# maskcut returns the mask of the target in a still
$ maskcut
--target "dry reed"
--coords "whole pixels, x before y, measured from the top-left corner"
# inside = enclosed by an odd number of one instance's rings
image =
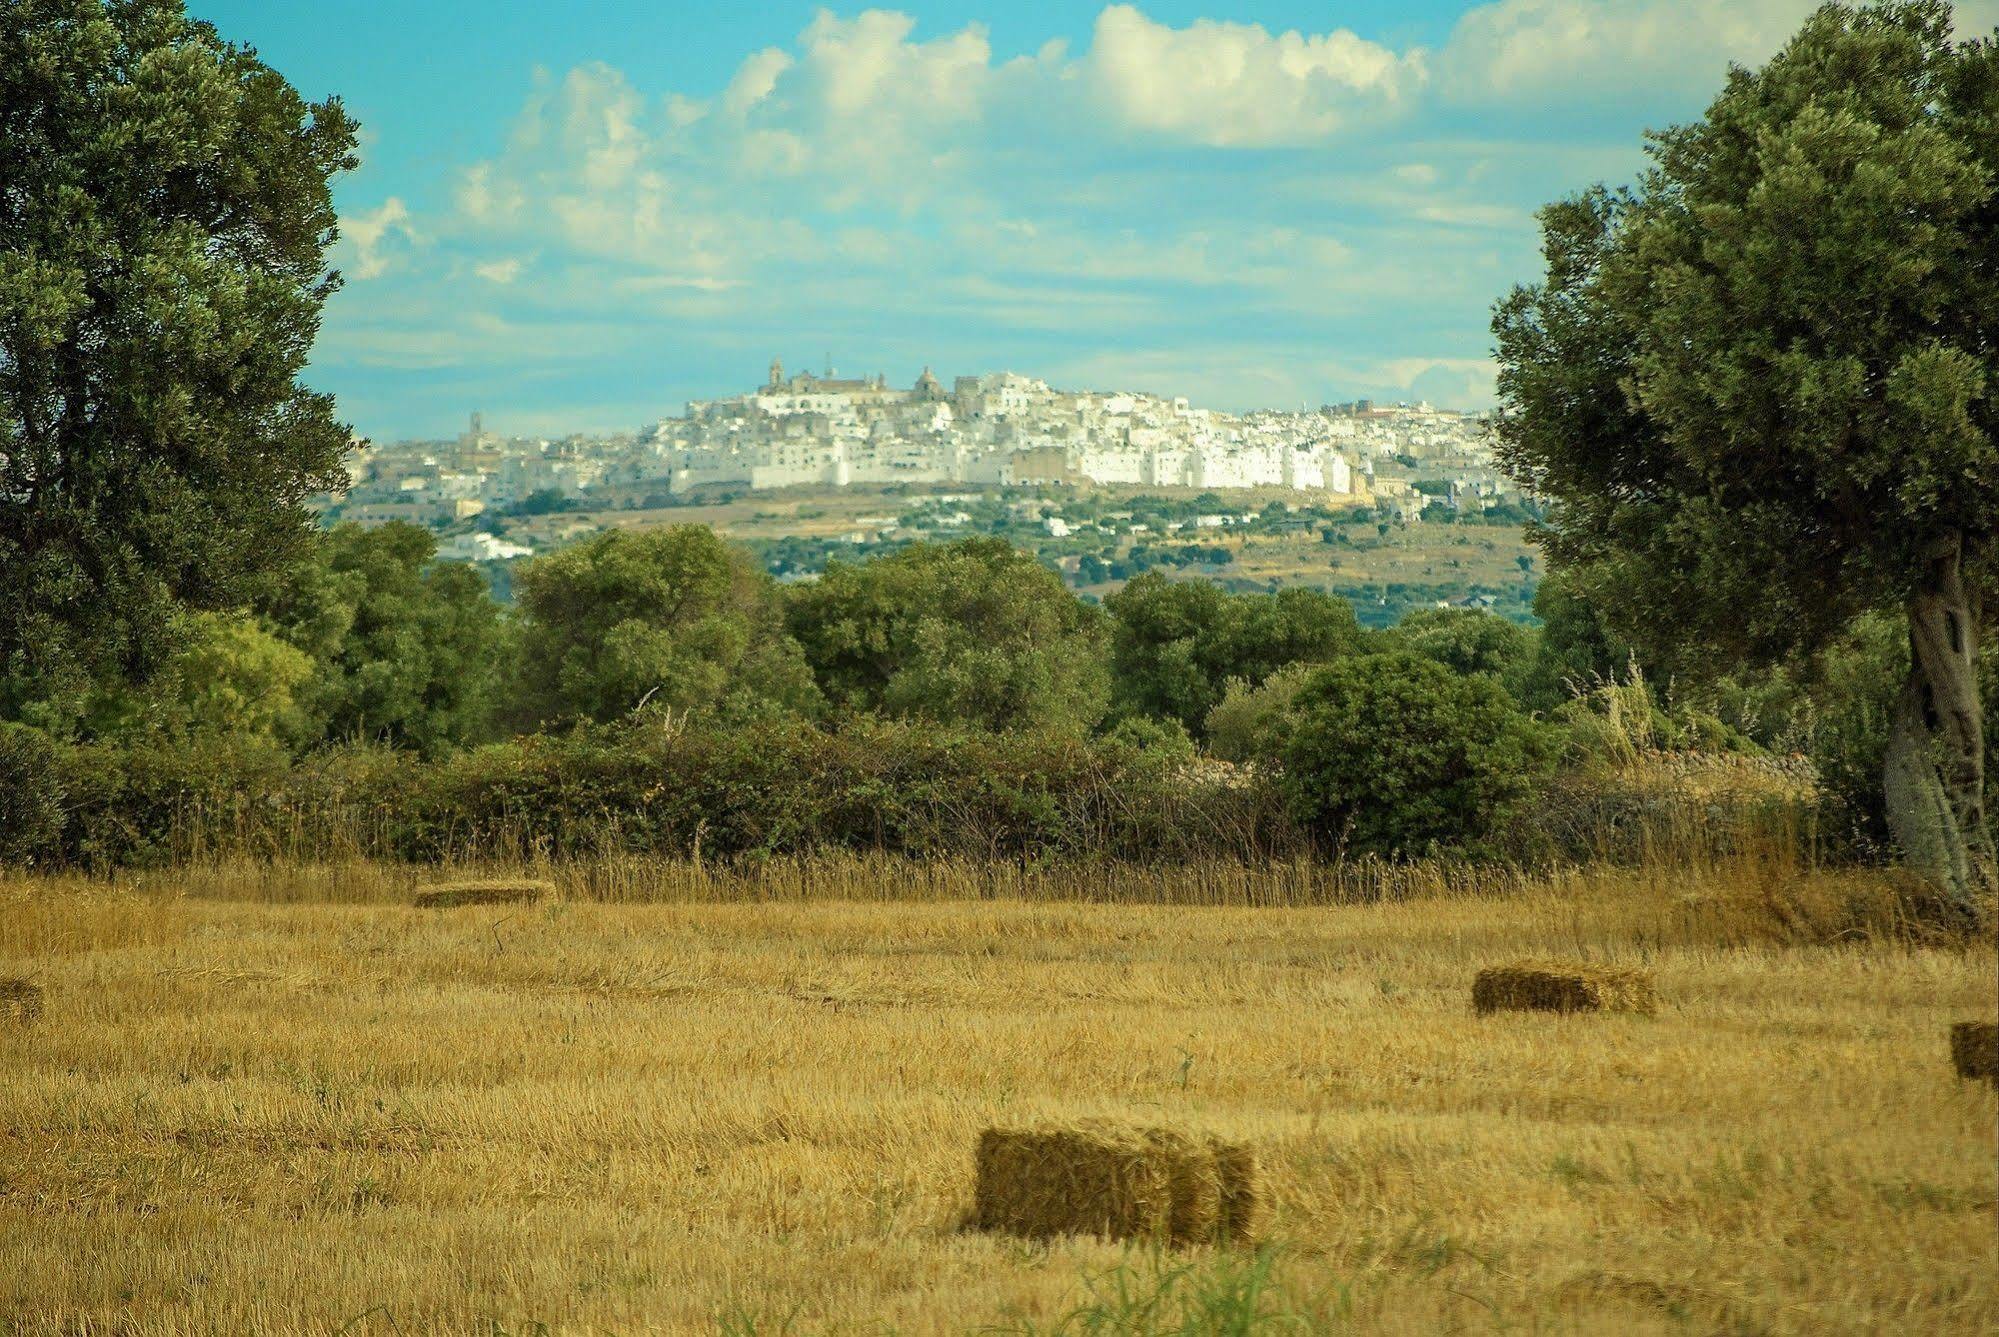
[[[1579,962],[1529,962],[1480,970],[1473,985],[1474,1010],[1481,1015],[1503,1010],[1531,1010],[1569,1013],[1586,1011],[1653,1012],[1657,1000],[1650,972]]]

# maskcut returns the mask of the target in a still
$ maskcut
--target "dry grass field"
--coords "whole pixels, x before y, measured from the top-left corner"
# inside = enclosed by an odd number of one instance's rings
[[[1392,527],[1387,536],[1377,538],[1371,529],[1360,532],[1361,546],[1322,544],[1315,532],[1283,536],[1258,536],[1242,541],[1229,574],[1254,579],[1276,579],[1282,584],[1350,585],[1395,583],[1511,586],[1525,578],[1517,560],[1524,555],[1538,568],[1539,553],[1526,543],[1522,529],[1499,526],[1428,523]]]
[[[1947,1024],[1994,1013],[1994,950],[1881,940],[1870,881],[1727,869],[1696,875],[1584,873],[1544,882],[1405,878],[1409,899],[1350,905],[1158,905],[1139,899],[1308,899],[1303,878],[1118,887],[1017,880],[996,899],[968,899],[943,875],[859,864],[735,883],[697,869],[550,869],[563,894],[534,904],[415,910],[413,870],[219,869],[126,882],[0,880],[0,971],[43,986],[42,1016],[0,1029],[0,1332],[90,1333],[1266,1331],[1755,1333],[1992,1332],[1999,1324],[1994,1091],[1951,1075]],[[1147,1254],[1091,1239],[1040,1245],[965,1231],[974,1144],[984,1126],[1081,1115],[1173,1124],[1260,1146],[1275,1199],[1267,1254]],[[1550,955],[1651,970],[1660,999],[1653,1015],[1473,1015],[1469,985],[1484,965]]]

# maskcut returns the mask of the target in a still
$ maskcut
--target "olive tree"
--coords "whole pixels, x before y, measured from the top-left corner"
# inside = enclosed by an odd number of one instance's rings
[[[1905,621],[1912,653],[1883,767],[1884,814],[1906,860],[1934,877],[1961,911],[1974,912],[1994,851],[1984,806],[1982,713],[1976,669],[1982,610],[1999,562],[1999,384],[1993,380],[1999,301],[1999,51],[1991,41],[1953,42],[1948,5],[1921,0],[1859,8],[1829,3],[1762,69],[1735,69],[1701,121],[1650,136],[1651,164],[1633,189],[1594,189],[1542,211],[1546,280],[1514,291],[1496,310],[1503,457],[1524,481],[1555,503],[1543,540],[1553,566],[1576,583],[1613,631],[1663,663],[1689,670],[1811,660],[1870,610],[1892,610]]]
[[[515,575],[520,658],[515,724],[528,726],[616,720],[650,708],[699,713],[734,721],[776,713],[817,713],[821,699],[799,647],[785,631],[780,593],[767,573],[705,526],[681,525],[644,532],[611,531],[523,564]]]
[[[1001,538],[974,538],[943,545],[923,543],[866,562],[830,562],[822,579],[791,592],[788,622],[830,703],[842,711],[938,721],[997,731],[1044,727],[1074,730],[1094,725],[1104,714],[1109,687],[1102,615],[1069,593],[1058,575]]]
[[[299,384],[326,298],[339,282],[323,261],[336,229],[329,180],[354,164],[355,128],[336,99],[312,104],[254,55],[186,16],[179,0],[14,0],[0,7],[0,712],[44,687],[94,677],[145,674],[172,658],[174,633],[190,609],[225,610],[244,601],[246,577],[281,564],[311,540],[304,498],[335,483],[350,434],[335,420],[331,399]]]

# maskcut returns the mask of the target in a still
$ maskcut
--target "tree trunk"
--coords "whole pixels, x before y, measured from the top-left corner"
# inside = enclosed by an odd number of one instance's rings
[[[1954,910],[1972,920],[1983,916],[1983,892],[1995,873],[1994,845],[1984,808],[1984,736],[1978,677],[1979,601],[1964,586],[1961,569],[1961,538],[1953,532],[1928,550],[1921,582],[1908,601],[1911,653],[1910,671],[1893,721],[1884,762],[1886,818],[1906,863],[1933,880]]]

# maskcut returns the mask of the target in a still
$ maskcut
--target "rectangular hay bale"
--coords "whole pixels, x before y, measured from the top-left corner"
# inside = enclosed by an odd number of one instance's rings
[[[544,881],[525,879],[508,880],[473,880],[434,884],[419,891],[413,902],[414,907],[431,909],[533,902],[555,893],[553,885]]]
[[[0,1019],[21,1023],[31,1022],[40,1016],[43,1006],[43,988],[25,979],[0,979]]]
[[[977,1145],[973,1226],[1035,1238],[1080,1234],[1177,1244],[1246,1243],[1261,1225],[1263,1201],[1259,1167],[1253,1150],[1215,1138],[1197,1139],[1170,1129],[1133,1127],[1088,1120],[1076,1125],[984,1130]]]
[[[1230,1244],[1244,1246],[1252,1244],[1262,1235],[1267,1216],[1268,1203],[1262,1179],[1260,1159],[1252,1147],[1211,1137],[1209,1141],[1221,1181],[1220,1211],[1217,1226],[1218,1236]]]
[[[1587,1011],[1652,1012],[1657,1002],[1651,973],[1640,969],[1607,966],[1577,962],[1522,962],[1481,970],[1473,983],[1474,1010],[1481,1015],[1503,1010],[1535,1010],[1568,1013]]]
[[[1999,1086],[1999,1023],[1974,1021],[1953,1023],[1950,1031],[1952,1060],[1956,1072],[1961,1078],[1987,1081]]]

